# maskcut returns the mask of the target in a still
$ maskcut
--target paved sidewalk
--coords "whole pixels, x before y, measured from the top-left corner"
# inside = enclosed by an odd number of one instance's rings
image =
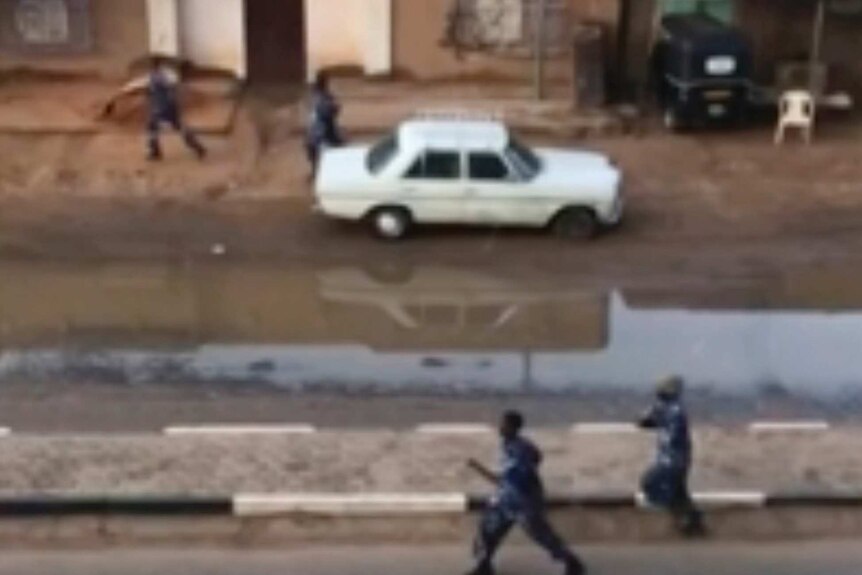
[[[13,436],[0,440],[0,495],[44,493],[167,494],[229,494],[238,492],[351,493],[457,492],[483,493],[489,488],[467,470],[463,461],[472,456],[493,464],[498,442],[492,433],[321,432],[270,436],[177,436],[57,437]],[[862,488],[862,453],[858,448],[858,429],[847,428],[822,431],[756,433],[746,430],[701,429],[696,438],[697,455],[693,486],[696,491],[849,492]],[[563,494],[633,493],[640,473],[652,458],[653,436],[639,433],[594,433],[545,430],[532,434],[546,453],[544,472],[550,493]]]

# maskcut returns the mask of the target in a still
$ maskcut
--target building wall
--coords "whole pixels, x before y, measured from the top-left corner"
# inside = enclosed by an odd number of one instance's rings
[[[855,97],[857,101],[857,107],[862,99],[862,60],[858,57],[862,52],[862,16],[842,18],[833,16],[827,20],[823,49],[823,56],[825,61],[830,64],[830,89],[849,90]]]
[[[308,68],[311,74],[323,68],[351,68],[364,69],[364,32],[363,27],[365,0],[306,0],[306,17]]]
[[[246,76],[245,27],[244,0],[179,0],[179,43],[182,56],[189,59],[199,66],[231,71],[242,77]]]
[[[806,60],[811,50],[816,4],[813,0],[798,0],[792,4],[774,0],[747,0],[738,4],[738,20],[753,42],[756,56],[756,73],[758,81],[765,83],[774,82],[776,63],[788,60]],[[862,47],[862,16],[847,16],[827,15],[822,53],[822,58],[830,67],[830,89],[849,90],[858,97],[862,95],[862,64],[858,56]]]
[[[392,0],[306,0],[306,16],[308,67],[310,76],[320,69],[331,68],[354,68],[370,75],[388,74],[391,70],[392,34]]]
[[[393,0],[393,58],[395,71],[406,76],[427,80],[470,78],[491,78],[507,80],[522,79],[529,74],[531,63],[527,58],[520,59],[485,53],[465,53],[460,59],[450,47],[441,46],[449,13],[455,0]],[[609,39],[609,54],[613,53],[619,22],[620,0],[571,0],[571,14],[575,20],[588,20],[606,25]],[[549,69],[550,79],[563,80],[570,77],[570,66],[564,61]]]
[[[107,77],[117,77],[124,76],[131,61],[146,54],[148,50],[148,34],[146,0],[91,0],[91,28],[92,44],[90,49],[82,53],[37,54],[16,53],[11,51],[0,49],[0,70],[23,68],[55,72],[69,72],[87,74],[96,74]]]

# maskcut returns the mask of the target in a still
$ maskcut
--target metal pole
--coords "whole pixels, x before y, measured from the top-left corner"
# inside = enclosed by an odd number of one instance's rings
[[[544,99],[544,78],[546,35],[547,0],[534,0],[536,15],[535,13],[534,48],[535,53],[534,60],[534,86],[535,96],[538,101]]]
[[[533,363],[532,352],[529,350],[524,350],[523,356],[524,360],[523,364],[522,383],[522,391],[531,391],[533,387]]]
[[[819,96],[815,92],[815,83],[816,73],[821,60],[823,37],[825,22],[825,0],[819,0],[817,6],[812,42],[811,53],[811,57],[809,65],[809,89],[815,96]]]

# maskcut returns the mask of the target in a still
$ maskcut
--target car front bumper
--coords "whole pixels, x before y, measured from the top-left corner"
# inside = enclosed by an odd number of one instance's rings
[[[609,208],[599,215],[601,224],[609,227],[618,225],[622,221],[625,209],[625,201],[622,193],[619,193]]]

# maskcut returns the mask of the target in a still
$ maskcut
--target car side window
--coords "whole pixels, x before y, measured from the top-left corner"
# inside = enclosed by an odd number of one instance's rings
[[[469,155],[469,175],[470,179],[480,181],[504,181],[510,179],[511,173],[509,168],[499,155],[492,153],[473,153]]]
[[[460,154],[456,152],[440,151],[429,151],[419,157],[407,172],[404,178],[413,179],[454,180],[461,178],[461,161]]]

